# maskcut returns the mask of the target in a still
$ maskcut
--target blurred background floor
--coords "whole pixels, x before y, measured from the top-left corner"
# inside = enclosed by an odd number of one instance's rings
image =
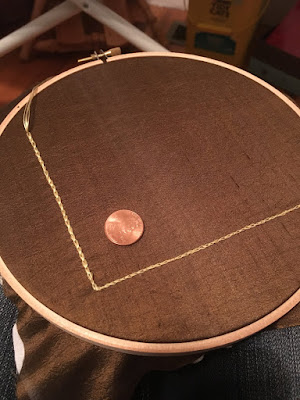
[[[49,77],[57,74],[78,65],[77,59],[88,56],[91,52],[89,51],[84,51],[69,53],[54,54],[39,52],[34,52],[30,60],[25,62],[20,60],[20,49],[18,49],[0,58],[0,107],[4,106],[12,101],[29,88]],[[185,23],[187,16],[187,9],[188,2],[184,0],[180,8],[168,8],[150,4],[150,10],[152,14],[156,19],[155,27],[156,31],[156,40],[171,51],[180,52],[187,52],[184,45],[171,44],[169,40],[171,26],[176,22],[180,22]],[[129,44],[122,49],[122,53],[134,52],[135,51],[140,51]],[[292,94],[292,98],[300,107],[300,97]],[[174,0],[174,4],[179,3]],[[153,0],[147,0],[151,3]]]
[[[30,61],[21,61],[19,55],[21,50],[19,49],[0,58],[0,107],[9,103],[27,89],[49,77],[57,74],[78,65],[77,59],[88,56],[91,52],[76,52],[68,54],[45,54],[41,53],[34,55]],[[157,18],[156,27],[158,36],[163,45],[171,51],[181,52],[185,52],[185,47],[171,44],[165,39],[171,26],[174,21],[185,21],[187,12],[183,10],[162,7],[151,5],[150,7],[153,15]],[[140,51],[129,45],[126,49],[122,49],[122,53],[127,52]]]

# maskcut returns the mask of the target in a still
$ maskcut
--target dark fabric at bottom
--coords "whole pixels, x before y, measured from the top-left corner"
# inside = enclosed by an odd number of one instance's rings
[[[137,389],[133,400],[165,400],[169,399],[176,400],[227,399],[233,400],[237,399],[250,400],[296,400],[300,399],[300,326],[282,329],[262,332],[229,348],[207,353],[202,361],[195,365],[190,365],[173,372],[152,372],[143,378]]]
[[[16,373],[12,337],[12,328],[15,322],[17,315],[17,309],[4,295],[1,283],[0,286],[0,400],[14,400],[15,398]]]
[[[171,372],[155,371],[146,374],[137,387],[132,400],[183,400],[216,399],[275,400],[298,400],[300,396],[300,326],[274,330],[267,330],[237,344],[232,347],[207,353],[201,363],[189,365]],[[103,388],[98,388],[96,383],[107,381],[109,388],[110,384],[116,385],[113,392],[118,393],[113,399],[123,400],[134,385],[147,369],[165,369],[172,368],[171,363],[164,359],[149,360],[149,365],[145,367],[145,357],[127,356],[83,343],[82,357],[65,366],[69,374],[63,375],[58,374],[59,384],[55,386],[49,382],[50,366],[57,367],[59,373],[64,356],[58,353],[63,344],[70,347],[80,341],[62,332],[63,342],[51,348],[50,354],[45,353],[45,346],[49,337],[44,325],[48,326],[48,322],[39,317],[28,322],[36,326],[36,334],[44,338],[37,347],[34,343],[34,335],[31,339],[34,348],[31,353],[27,354],[28,358],[22,374],[28,377],[24,380],[38,393],[40,389],[43,394],[39,399],[57,399],[62,398],[67,400],[104,399],[101,393]],[[6,299],[0,285],[0,400],[16,400],[15,389],[16,380],[11,331],[16,317],[16,310],[10,301]],[[102,376],[102,380],[90,380],[85,376],[86,358],[95,362],[87,368],[93,370],[93,376]],[[44,382],[44,388],[30,385],[41,372],[45,373],[38,382]],[[85,397],[85,386],[87,382],[92,386],[90,393],[93,393],[93,397]],[[23,400],[26,391],[21,381],[18,385]],[[62,340],[60,334],[56,340]],[[41,325],[37,324],[40,319]]]

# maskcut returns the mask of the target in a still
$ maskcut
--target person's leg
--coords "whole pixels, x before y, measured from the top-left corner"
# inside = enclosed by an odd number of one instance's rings
[[[198,400],[202,399],[227,400],[296,400],[300,399],[300,326],[281,329],[266,330],[228,348],[208,352],[201,363],[187,366],[179,370],[171,372],[151,372],[144,377],[137,389],[133,400],[145,399],[150,400]]]
[[[16,360],[20,371],[17,381],[17,400],[64,400],[68,399],[77,400],[87,399],[92,400],[130,400],[136,387],[143,376],[151,370],[172,370],[192,362],[199,358],[199,355],[171,357],[158,357],[130,355],[102,348],[88,343],[72,336],[51,324],[33,310],[4,282],[5,293],[17,307],[18,311],[17,327],[20,339],[17,335]],[[9,327],[11,336],[13,322]],[[25,351],[24,364],[22,354],[23,350]],[[23,341],[25,350],[21,347]]]
[[[4,400],[14,400],[16,397],[15,393],[16,375],[16,371],[13,346],[12,331],[17,315],[17,309],[4,295],[2,285],[2,281],[0,277],[1,282],[0,283],[0,398]]]

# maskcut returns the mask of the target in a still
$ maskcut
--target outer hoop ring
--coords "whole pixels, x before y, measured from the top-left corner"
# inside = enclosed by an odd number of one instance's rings
[[[31,295],[17,280],[0,257],[0,272],[3,277],[12,288],[26,303],[47,320],[68,333],[93,344],[123,352],[135,354],[154,355],[167,355],[190,354],[225,346],[245,338],[263,329],[280,318],[288,312],[300,302],[300,288],[288,299],[282,304],[274,310],[260,319],[237,330],[218,336],[207,339],[178,343],[149,343],[120,339],[89,330],[62,317],[48,308]],[[128,58],[147,57],[168,57],[185,58],[217,65],[221,67],[226,68],[245,76],[263,86],[273,93],[283,101],[300,117],[300,110],[295,104],[279,91],[260,79],[247,72],[235,67],[222,62],[203,57],[178,53],[150,52],[148,53],[139,53],[117,56],[107,60],[107,62],[112,62]],[[37,91],[40,92],[52,84],[69,75],[90,67],[104,63],[100,60],[76,67],[62,73],[41,84]],[[8,124],[27,102],[30,95],[28,95],[19,102],[7,116],[0,125],[0,137]]]

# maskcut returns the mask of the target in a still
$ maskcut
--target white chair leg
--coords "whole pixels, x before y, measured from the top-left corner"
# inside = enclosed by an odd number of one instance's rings
[[[74,4],[69,1],[65,1],[22,27],[8,35],[0,40],[0,57],[12,51],[22,45],[28,41],[33,39],[45,32],[51,29],[62,22],[71,17],[81,12],[81,9]]]
[[[139,49],[143,51],[160,51],[167,52],[168,50],[144,33],[131,24],[126,20],[116,13],[107,7],[96,0],[69,0],[77,6],[81,8],[81,10],[88,14],[98,21],[107,26],[108,26],[115,31],[125,38]]]
[[[27,42],[33,39],[71,17],[83,11],[91,16],[103,24],[108,26],[117,32],[142,51],[168,51],[168,50],[117,14],[107,7],[95,0],[67,0],[24,26],[8,35],[0,40],[0,57],[12,51]]]
[[[34,0],[34,3],[31,15],[31,21],[35,19],[41,15],[45,7],[47,0]],[[26,61],[30,58],[30,54],[33,46],[34,40],[30,40],[24,44],[23,45],[20,52],[20,59],[24,61]]]

